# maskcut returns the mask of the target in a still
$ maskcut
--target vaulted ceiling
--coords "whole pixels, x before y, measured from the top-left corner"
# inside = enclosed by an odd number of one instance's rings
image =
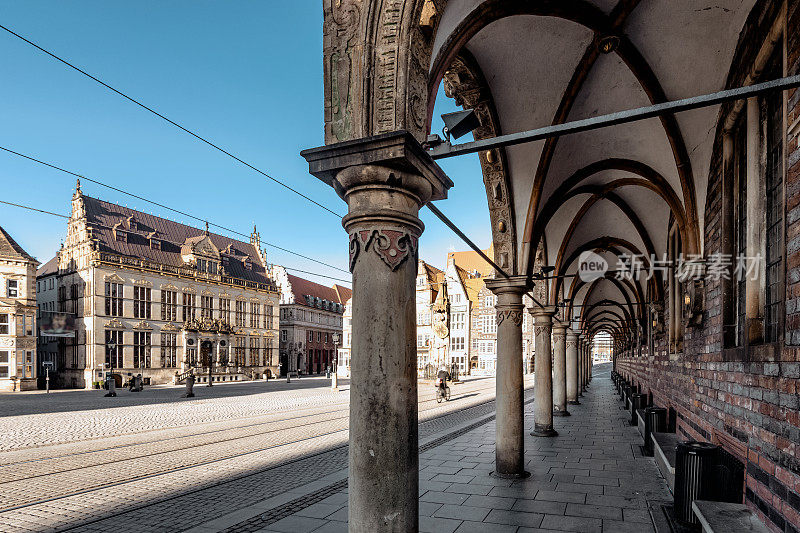
[[[468,59],[496,115],[495,134],[511,133],[726,89],[727,75],[740,32],[756,0],[448,0],[433,45],[430,93],[432,97],[454,63]],[[518,272],[532,274],[537,246],[544,244],[546,264],[555,266],[558,275],[575,274],[578,253],[593,249],[614,265],[619,254],[665,255],[670,224],[676,222],[686,253],[701,253],[708,177],[719,106],[505,148],[504,160],[509,183]],[[570,275],[550,283],[550,304],[570,295],[587,328],[626,321],[640,315],[647,292],[647,281],[621,283],[606,279],[587,284]],[[610,35],[618,39],[618,47],[610,53],[601,52],[600,39]],[[663,293],[662,281],[649,281],[656,295]]]

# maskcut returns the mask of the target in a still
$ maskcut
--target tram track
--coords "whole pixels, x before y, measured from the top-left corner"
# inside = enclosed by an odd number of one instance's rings
[[[267,431],[215,440],[201,444],[181,446],[155,452],[145,450],[132,456],[101,461],[69,468],[27,476],[0,482],[0,514],[95,491],[214,464],[264,452],[346,432],[348,415],[331,418],[327,416],[347,409],[337,409],[303,416],[306,418],[317,417],[317,421],[271,429]],[[421,424],[454,413],[443,408],[448,404],[438,405],[433,398],[419,400],[419,406],[428,405],[432,407],[420,409]],[[29,490],[28,481],[44,478],[44,485],[70,487],[74,488],[55,495],[51,490],[46,498],[37,498]],[[153,471],[136,475],[137,460],[146,457],[167,456],[174,453],[178,458],[160,462],[164,467],[156,463]],[[202,449],[210,450],[205,456],[212,455],[213,447],[232,443],[237,441],[241,442],[236,449],[251,448],[239,452],[203,459]],[[304,429],[302,438],[283,440],[266,445],[258,445],[263,439],[281,433],[297,432]],[[485,391],[494,385],[472,387],[460,391],[455,400]],[[331,431],[315,432],[317,427],[338,423],[345,425]],[[144,447],[167,441],[172,442],[185,439],[168,438],[142,443]],[[110,481],[108,479],[109,465],[116,465],[117,476]],[[493,398],[464,408],[468,410],[493,402]],[[91,452],[66,454],[60,457],[82,456],[88,453],[100,453],[100,449]],[[427,418],[423,415],[443,409],[446,413]],[[103,452],[114,452],[132,445],[102,449]],[[248,426],[255,427],[278,423],[273,420]],[[235,427],[215,431],[220,434],[241,429]],[[205,435],[203,432],[184,437],[188,439]],[[85,487],[73,489],[82,482],[86,483]],[[27,462],[18,462],[16,466],[25,466]],[[285,422],[296,417],[280,419]],[[246,439],[251,439],[250,443],[242,442]],[[97,483],[100,478],[106,482]],[[266,468],[275,468],[275,464]]]

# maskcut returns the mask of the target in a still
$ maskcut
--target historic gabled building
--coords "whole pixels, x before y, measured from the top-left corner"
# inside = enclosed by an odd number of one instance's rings
[[[449,303],[446,294],[439,299],[440,292],[446,291],[445,277],[444,272],[420,259],[418,263],[418,269],[416,281],[417,364],[418,372],[422,375],[428,367],[428,374],[434,368],[438,369],[439,365],[446,364],[447,340],[446,332],[440,328],[438,335],[434,330],[434,304],[438,301],[440,315],[443,311],[447,318],[447,308]],[[445,332],[445,337],[439,336]]]
[[[59,347],[59,338],[42,334],[42,318],[46,322],[57,314],[58,300],[58,257],[56,256],[38,268],[36,275],[36,297],[38,322],[37,335],[37,363],[39,376],[44,376],[47,372],[43,365],[50,366],[50,373],[56,370],[55,365],[58,359]]]
[[[260,238],[255,227],[249,243],[239,241],[141,212],[83,195],[78,182],[73,198],[66,239],[58,255],[58,312],[75,314],[76,336],[64,340],[58,354],[57,369],[64,386],[87,387],[100,380],[103,372],[112,372],[118,381],[139,373],[154,383],[167,383],[192,370],[199,380],[232,381],[264,377],[277,372],[278,291],[267,271],[266,254],[259,248]]]
[[[36,387],[36,327],[35,323],[36,311],[36,270],[39,262],[24,251],[24,249],[0,226],[0,390],[28,390]]]
[[[452,257],[448,256],[447,266],[445,270],[446,284],[450,307],[448,368],[452,369],[454,364],[459,376],[467,375],[469,371],[469,356],[471,337],[470,318],[472,303],[469,297],[469,291],[467,285],[469,274],[463,269],[457,266]]]
[[[287,273],[285,267],[274,265],[271,271],[272,276],[276,281],[280,290],[280,374],[319,374],[333,368],[337,351],[336,335],[341,339],[345,303],[353,296],[349,288],[338,285],[328,287]]]

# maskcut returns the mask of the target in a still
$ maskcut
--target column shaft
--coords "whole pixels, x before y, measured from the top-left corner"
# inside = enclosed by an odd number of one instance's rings
[[[353,289],[353,306],[349,441],[349,533],[417,532],[419,528],[418,513],[419,481],[416,352],[416,297],[415,282],[417,271],[418,239],[424,228],[417,211],[430,200],[444,199],[452,183],[408,132],[396,132],[303,151],[311,173],[332,186],[347,203],[349,210],[342,223],[349,236],[349,259]]]
[[[531,434],[535,436],[556,436],[557,432],[553,428],[553,402],[552,379],[551,350],[551,335],[552,317],[555,310],[550,308],[543,309],[535,307],[532,311],[534,318],[535,344],[535,381],[534,430]]]
[[[567,403],[574,405],[578,405],[578,350],[578,336],[571,330],[567,332],[566,345],[566,387]]]
[[[524,422],[523,399],[522,346],[522,314],[525,310],[521,300],[524,293],[530,286],[526,277],[513,277],[508,279],[501,278],[487,281],[486,286],[499,297],[496,306],[497,340],[496,395],[496,464],[494,475],[505,478],[521,478],[529,475],[524,469]]]
[[[553,416],[569,416],[566,405],[567,404],[566,387],[566,326],[557,323],[553,328]]]

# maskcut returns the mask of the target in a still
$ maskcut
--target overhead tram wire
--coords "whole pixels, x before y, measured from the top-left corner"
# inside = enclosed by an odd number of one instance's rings
[[[208,222],[210,225],[231,233],[248,238],[251,236],[235,230],[209,221],[205,219],[141,196],[107,184],[95,179],[89,178],[83,175],[8,148],[0,145],[0,149],[7,152],[70,175],[96,184],[168,210],[201,222]],[[350,274],[349,271],[285,248],[280,246],[266,241],[260,240],[261,243],[271,247],[336,270]]]
[[[0,204],[3,204],[36,212],[50,215],[66,219],[70,218],[69,216],[45,210],[40,209],[25,205],[0,199]],[[342,282],[347,283],[352,283],[352,280],[345,279],[291,267],[281,265],[287,270],[316,276]],[[108,226],[96,223],[90,223],[94,226],[103,227],[109,229],[113,229]],[[210,225],[218,226],[209,222]]]
[[[337,213],[306,195],[256,167],[216,144],[183,126],[148,106],[106,83],[89,73],[12,30],[0,23],[0,28],[67,66],[87,77],[138,106],[146,110],[204,143],[263,176],[326,211],[341,218],[341,214]]]

